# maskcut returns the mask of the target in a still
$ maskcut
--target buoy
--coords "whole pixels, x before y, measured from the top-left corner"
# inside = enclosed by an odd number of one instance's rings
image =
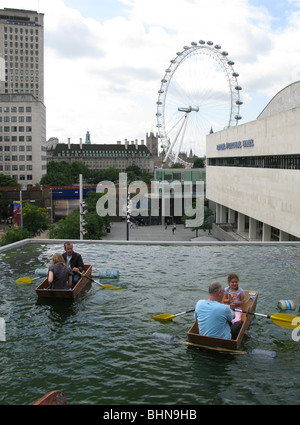
[[[46,276],[48,272],[48,268],[37,268],[35,271],[35,275],[42,276]]]
[[[156,332],[154,332],[151,337],[156,340],[169,344],[178,344],[180,343],[178,339],[174,336],[167,334],[160,333]]]
[[[291,300],[280,300],[277,305],[279,309],[284,310],[295,310],[295,303]]]
[[[265,350],[259,349],[254,349],[246,354],[248,354],[248,355],[252,356],[252,355],[265,357],[274,358],[275,358],[279,355],[274,351]]]
[[[119,277],[119,271],[117,270],[103,270],[99,272],[99,278],[109,278],[118,279]]]

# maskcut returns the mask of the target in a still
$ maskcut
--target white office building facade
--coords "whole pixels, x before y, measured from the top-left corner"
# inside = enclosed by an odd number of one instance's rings
[[[278,93],[260,114],[257,120],[208,135],[206,143],[207,161],[207,180],[206,195],[209,200],[214,202],[216,207],[216,223],[219,228],[231,225],[236,234],[250,241],[260,240],[265,241],[291,241],[300,239],[300,85],[300,81],[290,85]]]
[[[46,172],[46,109],[44,105],[44,15],[33,11],[5,8],[0,10],[0,173],[12,176],[22,185],[35,185]]]

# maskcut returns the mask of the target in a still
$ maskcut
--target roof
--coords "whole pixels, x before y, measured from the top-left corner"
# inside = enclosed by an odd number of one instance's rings
[[[71,144],[69,149],[68,144],[58,143],[55,148],[48,150],[49,156],[59,157],[80,156],[116,157],[126,157],[131,156],[148,157],[152,156],[148,148],[144,145],[140,145],[130,144],[126,145],[116,144],[82,144],[82,146],[79,144]]]
[[[291,84],[286,87],[277,93],[268,104],[260,114],[257,119],[263,119],[282,112],[296,108],[300,108],[300,81]]]

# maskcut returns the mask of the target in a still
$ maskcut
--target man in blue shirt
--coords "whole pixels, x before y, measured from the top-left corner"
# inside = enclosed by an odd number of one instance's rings
[[[199,334],[207,336],[228,339],[232,338],[230,325],[229,323],[236,317],[228,305],[221,304],[224,294],[224,286],[218,282],[212,282],[209,286],[209,298],[206,300],[199,300],[196,305],[195,310],[195,318],[198,322]]]

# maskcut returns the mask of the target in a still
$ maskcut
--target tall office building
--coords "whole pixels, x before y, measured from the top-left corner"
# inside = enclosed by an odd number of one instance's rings
[[[39,182],[41,178],[46,172],[46,109],[44,105],[44,15],[33,11],[5,8],[0,11],[0,173],[12,176],[20,183],[24,185],[33,185]]]

